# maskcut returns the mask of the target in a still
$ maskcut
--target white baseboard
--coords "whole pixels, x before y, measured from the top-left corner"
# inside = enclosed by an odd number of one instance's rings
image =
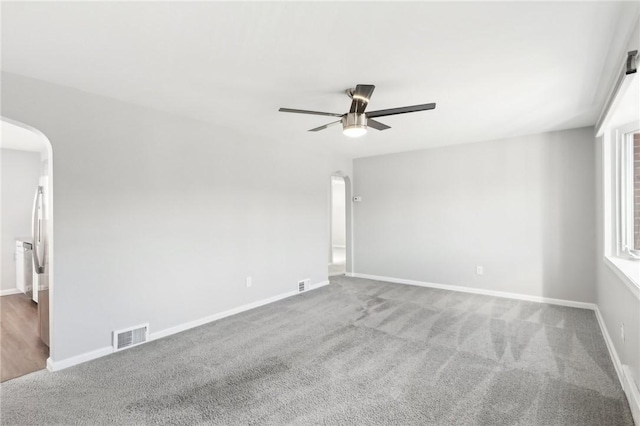
[[[297,290],[285,293],[266,299],[244,305],[196,320],[173,327],[168,328],[148,335],[150,341],[162,338],[206,324],[224,318],[269,304],[298,294]]]
[[[598,308],[596,307],[595,311],[598,322],[617,374],[619,380],[622,386],[630,406],[633,418],[636,424],[640,426],[640,392],[633,379],[629,370],[628,366],[622,364],[616,350],[603,318]]]
[[[0,296],[5,296],[18,294],[22,293],[19,289],[15,288],[12,289],[0,290]]]
[[[219,313],[215,314],[193,321],[153,333],[150,333],[149,340],[154,340],[178,333],[193,328],[246,311],[260,307],[287,298],[297,295],[298,291],[293,291],[285,293],[266,299],[244,305]],[[310,290],[319,288],[329,284],[329,281],[323,281],[310,286]]]
[[[322,287],[323,287],[330,284],[330,281],[328,280],[327,280],[314,284],[312,284],[311,287],[312,289],[316,289]]]
[[[113,346],[108,346],[92,351],[88,352],[72,357],[64,359],[60,361],[55,361],[51,359],[53,358],[48,358],[46,365],[47,369],[52,372],[61,370],[86,362],[108,355],[113,353]]]
[[[346,274],[348,276],[403,284],[454,291],[506,298],[542,303],[595,310],[596,306],[594,303],[580,302],[568,300],[521,294],[468,287],[434,283],[412,280],[390,277],[372,275],[356,273]]]
[[[623,372],[623,388],[627,397],[630,407],[634,421],[636,425],[640,425],[640,392],[634,381],[628,366],[623,364],[622,368]]]
[[[612,360],[618,377],[620,382],[623,383],[623,374],[622,365],[615,349],[613,342],[599,310],[597,307],[595,310],[596,317]]]
[[[149,334],[149,342],[212,322],[227,317],[281,300],[293,296],[300,294],[296,291],[289,292],[248,304],[190,322]],[[58,371],[64,369],[89,361],[108,355],[114,352],[113,347],[109,346],[62,360],[55,361],[48,357],[46,366],[49,371]],[[329,284],[329,280],[310,285],[310,290],[314,290]]]

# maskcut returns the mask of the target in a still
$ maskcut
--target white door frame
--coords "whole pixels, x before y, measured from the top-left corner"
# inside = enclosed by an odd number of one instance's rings
[[[47,369],[51,370],[51,361],[54,357],[55,345],[55,330],[53,326],[53,321],[55,308],[54,281],[55,274],[54,273],[55,264],[54,259],[54,229],[53,225],[54,219],[54,199],[53,194],[54,190],[53,159],[53,149],[50,140],[40,131],[33,127],[0,115],[0,121],[2,121],[20,127],[37,135],[42,141],[46,148],[48,164],[48,173],[49,183],[47,197],[47,203],[49,218],[47,222],[48,253],[49,283],[49,357],[46,365]]]
[[[352,205],[352,185],[350,177],[345,173],[341,171],[337,171],[330,175],[329,184],[329,230],[328,237],[329,259],[331,261],[332,251],[332,198],[332,194],[331,181],[333,177],[338,177],[343,178],[345,185],[345,198],[346,220],[346,236],[345,240],[346,250],[346,262],[345,267],[347,276],[351,275],[353,271],[353,246]]]

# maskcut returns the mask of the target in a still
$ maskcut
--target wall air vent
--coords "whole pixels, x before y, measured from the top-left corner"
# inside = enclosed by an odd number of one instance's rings
[[[306,291],[309,290],[310,286],[310,279],[306,279],[298,282],[298,293],[301,293]]]
[[[139,326],[113,332],[113,343],[114,351],[117,351],[131,347],[144,343],[148,340],[148,333],[149,327],[147,323]]]

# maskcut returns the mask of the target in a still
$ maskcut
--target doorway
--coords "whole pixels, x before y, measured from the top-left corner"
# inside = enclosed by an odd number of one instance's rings
[[[347,249],[347,191],[345,178],[341,176],[331,176],[331,214],[329,260],[329,276],[342,275],[346,273]]]
[[[48,139],[37,130],[1,116],[0,171],[1,201],[0,206],[2,215],[0,249],[3,265],[0,284],[0,381],[6,381],[45,368],[50,354],[50,309],[49,298],[52,287],[52,217],[52,150]]]

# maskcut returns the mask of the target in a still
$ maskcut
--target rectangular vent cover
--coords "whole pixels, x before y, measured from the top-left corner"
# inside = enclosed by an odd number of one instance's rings
[[[113,343],[114,351],[118,351],[124,349],[146,342],[148,339],[148,324],[142,325],[123,330],[114,331],[113,336]]]
[[[309,290],[310,286],[310,279],[304,279],[306,280],[299,281],[298,284],[298,292],[301,293],[305,291]]]

